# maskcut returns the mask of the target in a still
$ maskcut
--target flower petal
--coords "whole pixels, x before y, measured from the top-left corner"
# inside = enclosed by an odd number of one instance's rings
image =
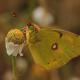
[[[7,53],[10,57],[10,55],[14,56],[17,56],[19,54],[21,56],[23,56],[22,52],[21,54],[23,48],[25,44],[24,43],[20,44],[15,44],[12,42],[8,42],[6,38],[5,41]]]
[[[23,45],[20,45],[19,51],[19,55],[22,56],[23,56],[22,50],[24,47],[25,43],[21,44]]]
[[[19,52],[19,45],[14,44],[14,52],[13,50],[12,56],[17,56]]]
[[[14,46],[12,42],[7,42],[9,41],[5,40],[6,46],[7,54],[10,55],[12,54],[14,50]]]

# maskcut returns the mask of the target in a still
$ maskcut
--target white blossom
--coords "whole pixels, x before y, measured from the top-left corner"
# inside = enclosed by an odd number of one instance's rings
[[[33,12],[33,15],[32,16],[35,21],[39,24],[43,26],[47,26],[53,23],[54,21],[54,17],[42,7],[40,7],[36,8]]]
[[[5,40],[6,50],[8,55],[11,56],[9,55],[16,56],[19,54],[21,56],[23,56],[22,50],[25,44],[26,43],[19,44],[15,44],[12,42],[8,42],[7,37]]]

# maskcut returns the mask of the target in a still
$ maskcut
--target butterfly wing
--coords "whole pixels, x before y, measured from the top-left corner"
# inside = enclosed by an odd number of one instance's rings
[[[70,32],[63,31],[58,29],[48,28],[41,28],[39,32],[32,32],[28,35],[30,36],[29,39],[29,44],[28,46],[30,50],[34,60],[35,60],[36,63],[46,68],[47,69],[58,68],[62,66],[68,62],[70,60],[75,57],[79,55],[78,51],[79,53],[79,51],[76,50],[76,46],[78,46],[76,44],[78,35],[74,34]],[[78,45],[79,47],[80,49],[80,45]]]

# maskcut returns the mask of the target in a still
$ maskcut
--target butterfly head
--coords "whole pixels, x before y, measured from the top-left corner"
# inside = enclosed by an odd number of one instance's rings
[[[28,24],[22,29],[24,30],[22,30],[24,35],[25,35],[27,41],[27,45],[29,43],[30,33],[35,33],[39,32],[40,28],[38,25],[34,24],[29,22],[30,23],[26,23]]]

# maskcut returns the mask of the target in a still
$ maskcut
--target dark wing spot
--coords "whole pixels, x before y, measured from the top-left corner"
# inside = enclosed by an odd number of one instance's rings
[[[63,33],[59,31],[55,30],[53,31],[56,31],[58,33],[60,38],[63,36]]]
[[[58,44],[57,43],[53,43],[51,47],[52,50],[54,50],[58,49]]]
[[[48,64],[50,64],[49,61]]]
[[[60,32],[59,31],[60,37],[61,38],[63,34]]]

